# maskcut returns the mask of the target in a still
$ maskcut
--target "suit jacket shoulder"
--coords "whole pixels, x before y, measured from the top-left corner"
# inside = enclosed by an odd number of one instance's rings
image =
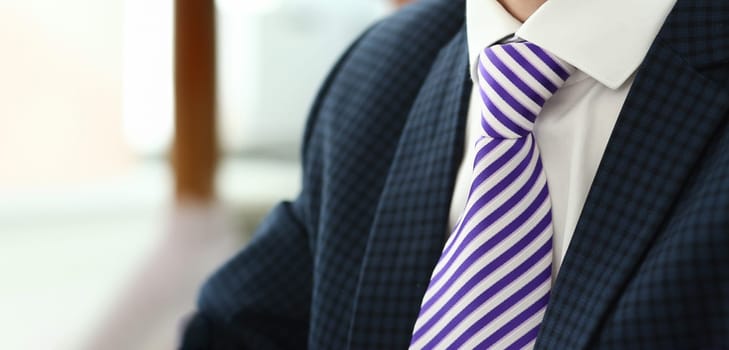
[[[416,2],[373,26],[353,45],[332,73],[315,104],[307,128],[302,158],[304,166],[303,193],[295,202],[307,232],[308,244],[313,261],[312,313],[309,320],[309,348],[346,348],[349,342],[352,323],[363,263],[376,214],[405,126],[412,117],[412,108],[439,54],[463,28],[465,10],[463,1],[441,0]]]
[[[311,193],[313,198],[305,198],[304,205],[320,203],[322,186],[327,186],[326,193],[335,194],[341,185],[352,190],[365,192],[363,202],[370,195],[375,195],[383,182],[411,108],[439,52],[464,26],[464,1],[424,0],[410,5],[372,26],[345,53],[327,78],[314,104],[307,124],[302,152],[305,193]],[[328,214],[315,205],[306,216],[310,232],[318,232],[319,213]],[[352,181],[351,174],[358,174],[358,181]]]

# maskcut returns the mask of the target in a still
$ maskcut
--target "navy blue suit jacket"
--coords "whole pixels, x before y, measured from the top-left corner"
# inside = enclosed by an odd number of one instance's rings
[[[471,85],[468,73],[463,0],[422,0],[372,27],[345,54],[326,81],[311,113],[303,147],[303,192],[293,201],[278,205],[259,228],[250,245],[214,274],[201,291],[198,311],[184,333],[184,349],[406,349],[423,295],[446,238],[449,208],[457,169],[463,153],[465,119]],[[555,285],[536,345],[537,349],[729,349],[729,73],[729,0],[679,0],[639,69],[607,147]]]

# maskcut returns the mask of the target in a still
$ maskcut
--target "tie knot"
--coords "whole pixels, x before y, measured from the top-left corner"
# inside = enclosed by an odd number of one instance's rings
[[[564,83],[575,70],[572,66],[534,44],[527,42],[513,42],[485,48],[480,55],[478,67],[478,78],[481,101],[482,126],[487,135],[493,138],[517,138],[525,136],[532,131],[535,119],[541,111],[545,103]]]

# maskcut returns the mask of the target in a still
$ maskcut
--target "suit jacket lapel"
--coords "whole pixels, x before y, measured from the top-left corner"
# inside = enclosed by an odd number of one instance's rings
[[[433,268],[438,258],[448,230],[448,215],[455,177],[463,151],[463,135],[470,91],[465,31],[461,30],[437,58],[411,110],[377,210],[361,272],[350,336],[350,348],[374,349],[379,348],[406,348],[419,310],[421,298],[425,291]],[[372,334],[383,334],[379,338]]]
[[[690,16],[702,16],[691,11],[717,11],[711,7],[721,2],[705,1],[704,7],[684,3],[677,5],[640,68],[607,147],[555,285],[537,343],[537,348],[564,349],[586,349],[622,290],[632,276],[672,208],[674,202],[718,127],[729,111],[729,93],[700,74],[695,68],[729,58],[729,46],[720,47],[729,40],[729,26],[721,25],[709,33],[710,26],[699,26],[705,32],[686,33],[696,31],[696,21]],[[700,18],[716,18],[707,15]]]

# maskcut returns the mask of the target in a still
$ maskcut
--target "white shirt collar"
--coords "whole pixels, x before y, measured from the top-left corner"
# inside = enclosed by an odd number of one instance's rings
[[[676,0],[548,0],[522,24],[514,18],[495,0],[467,0],[467,32],[471,72],[475,72],[478,56],[482,49],[497,42],[513,33],[517,36],[540,46],[564,60],[611,89],[617,89],[634,73],[643,60]]]

